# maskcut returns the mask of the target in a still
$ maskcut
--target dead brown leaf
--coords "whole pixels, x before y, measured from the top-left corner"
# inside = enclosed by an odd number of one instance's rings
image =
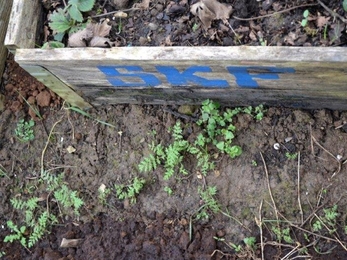
[[[109,20],[105,19],[102,23],[91,23],[87,24],[86,28],[70,35],[69,37],[68,44],[69,47],[88,47],[86,46],[95,47],[109,47],[113,45],[113,41],[112,43],[108,38],[105,37],[109,35],[111,28],[110,24],[109,26],[108,24]]]
[[[322,16],[318,16],[316,22],[317,27],[321,29],[323,27],[327,24],[331,17]]]
[[[149,8],[150,0],[142,0],[142,2],[140,3],[135,3],[133,6],[134,8],[147,9]]]
[[[201,0],[191,6],[190,10],[193,15],[198,16],[205,28],[206,29],[210,28],[213,20],[217,20],[221,19],[224,23],[227,23],[227,21],[232,11],[232,6],[220,3],[216,0]]]

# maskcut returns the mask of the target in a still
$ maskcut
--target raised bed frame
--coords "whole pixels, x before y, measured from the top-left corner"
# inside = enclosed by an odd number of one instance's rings
[[[35,49],[32,41],[18,41],[14,35],[23,35],[19,25],[16,32],[11,31],[12,37],[7,37],[6,45],[15,53],[15,58],[18,64],[71,104],[87,109],[91,105],[130,103],[171,104],[198,103],[205,99],[210,98],[230,106],[265,104],[279,106],[307,108],[325,108],[347,110],[347,53],[345,48],[337,47],[254,47],[250,46],[230,47],[122,47],[106,49],[96,48],[71,48],[47,50]],[[20,16],[20,10],[34,8],[38,1],[14,0],[9,29],[14,18]]]

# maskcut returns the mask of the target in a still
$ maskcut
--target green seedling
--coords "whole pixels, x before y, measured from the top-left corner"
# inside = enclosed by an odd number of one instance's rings
[[[257,162],[254,160],[251,161],[252,166],[256,167],[257,166],[258,166]]]
[[[276,226],[272,226],[272,230],[276,236],[278,241],[281,242],[283,239],[286,243],[290,243],[290,244],[294,242],[290,234],[290,227],[282,228]]]
[[[198,191],[202,201],[203,201],[203,205],[197,210],[196,218],[199,219],[207,219],[210,217],[210,213],[218,213],[221,209],[219,204],[217,201],[214,197],[217,193],[217,189],[214,185],[213,187],[209,186],[206,190],[203,191],[200,187]]]
[[[347,0],[343,0],[342,5],[345,12],[347,12]]]
[[[137,196],[143,188],[146,182],[143,178],[141,178],[135,177],[130,184],[126,185],[122,184],[117,185],[116,183],[114,186],[116,192],[117,198],[122,200],[127,199],[129,199],[131,203],[135,203],[136,202],[136,198]]]
[[[22,215],[22,224],[19,228],[12,220],[7,221],[7,227],[11,230],[12,234],[6,236],[3,242],[10,242],[19,241],[24,247],[29,248],[35,245],[45,234],[49,233],[49,229],[53,224],[58,223],[58,219],[56,215],[46,210],[54,205],[43,206],[38,203],[43,200],[35,196],[25,200],[20,197],[11,198],[10,202],[14,209],[18,211],[19,215]],[[77,191],[72,191],[62,182],[63,178],[63,173],[57,176],[48,172],[43,172],[40,179],[38,179],[36,185],[42,184],[46,187],[46,191],[50,194],[52,194],[53,202],[60,204],[59,209],[68,216],[72,211],[77,217],[79,214],[79,208],[83,205],[83,201],[77,196]]]
[[[256,251],[256,238],[254,237],[247,237],[243,239],[244,242],[247,247],[254,251],[255,249]]]
[[[301,26],[304,27],[306,27],[308,23],[309,12],[310,11],[306,9],[303,13],[303,17],[304,17],[301,22]]]
[[[33,126],[34,128],[35,123],[33,120],[25,121],[24,119],[20,119],[15,130],[15,134],[18,139],[23,142],[28,142],[34,139],[35,138],[34,133]]]
[[[294,153],[292,154],[288,152],[286,152],[285,155],[288,159],[292,159],[293,160],[297,158],[298,154],[299,153]]]
[[[87,25],[83,22],[84,18],[83,17],[82,12],[86,12],[91,11],[95,3],[95,0],[69,0],[68,5],[64,8],[60,8],[53,12],[54,13],[50,16],[50,20],[49,24],[50,28],[54,31],[55,35],[54,37],[56,41],[62,41],[63,37],[64,37],[65,33],[72,33],[77,31],[83,28]]]
[[[166,191],[168,195],[171,196],[173,194],[173,190],[168,186],[165,186],[164,189],[165,193]]]

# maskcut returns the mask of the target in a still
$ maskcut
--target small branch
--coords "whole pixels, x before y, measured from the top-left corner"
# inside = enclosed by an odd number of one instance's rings
[[[343,17],[329,8],[322,2],[319,0],[317,0],[320,5],[327,11],[335,18],[337,17],[342,21],[345,23],[347,23],[347,20]]]
[[[126,12],[135,10],[139,10],[142,8],[128,8],[130,9],[119,10],[106,13],[98,15],[87,17],[90,18],[97,18],[106,16],[114,14],[120,12]]]
[[[269,194],[273,204],[273,209],[274,207],[277,223],[277,224],[279,223],[278,210],[276,206],[276,204],[272,194],[270,183],[269,176],[267,168],[266,163],[263,156],[261,152],[260,153],[261,157],[264,167],[265,172],[266,174],[268,190]]]
[[[298,201],[300,212],[301,219],[301,223],[302,225],[304,221],[303,218],[303,211],[301,203],[300,186],[300,150],[298,153],[298,162],[297,179],[298,179],[297,182]]]
[[[44,158],[45,152],[47,148],[49,143],[50,143],[50,139],[54,129],[56,125],[62,121],[62,117],[59,121],[55,122],[52,128],[51,129],[49,134],[44,148],[42,152],[41,159],[41,175],[44,171]]]
[[[234,19],[242,21],[248,21],[257,20],[263,18],[270,17],[279,14],[291,11],[292,10],[304,7],[313,6],[319,5],[317,4],[305,4],[303,5],[295,6],[287,9],[276,12],[269,14],[261,16],[249,18],[242,18],[234,16],[233,17]]]

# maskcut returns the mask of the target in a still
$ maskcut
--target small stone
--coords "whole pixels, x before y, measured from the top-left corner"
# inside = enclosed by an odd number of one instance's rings
[[[153,23],[149,23],[148,26],[150,30],[154,31],[158,29],[158,24]]]
[[[42,107],[46,107],[50,105],[51,100],[51,96],[49,92],[50,91],[45,90],[41,92],[36,96],[37,104]]]

